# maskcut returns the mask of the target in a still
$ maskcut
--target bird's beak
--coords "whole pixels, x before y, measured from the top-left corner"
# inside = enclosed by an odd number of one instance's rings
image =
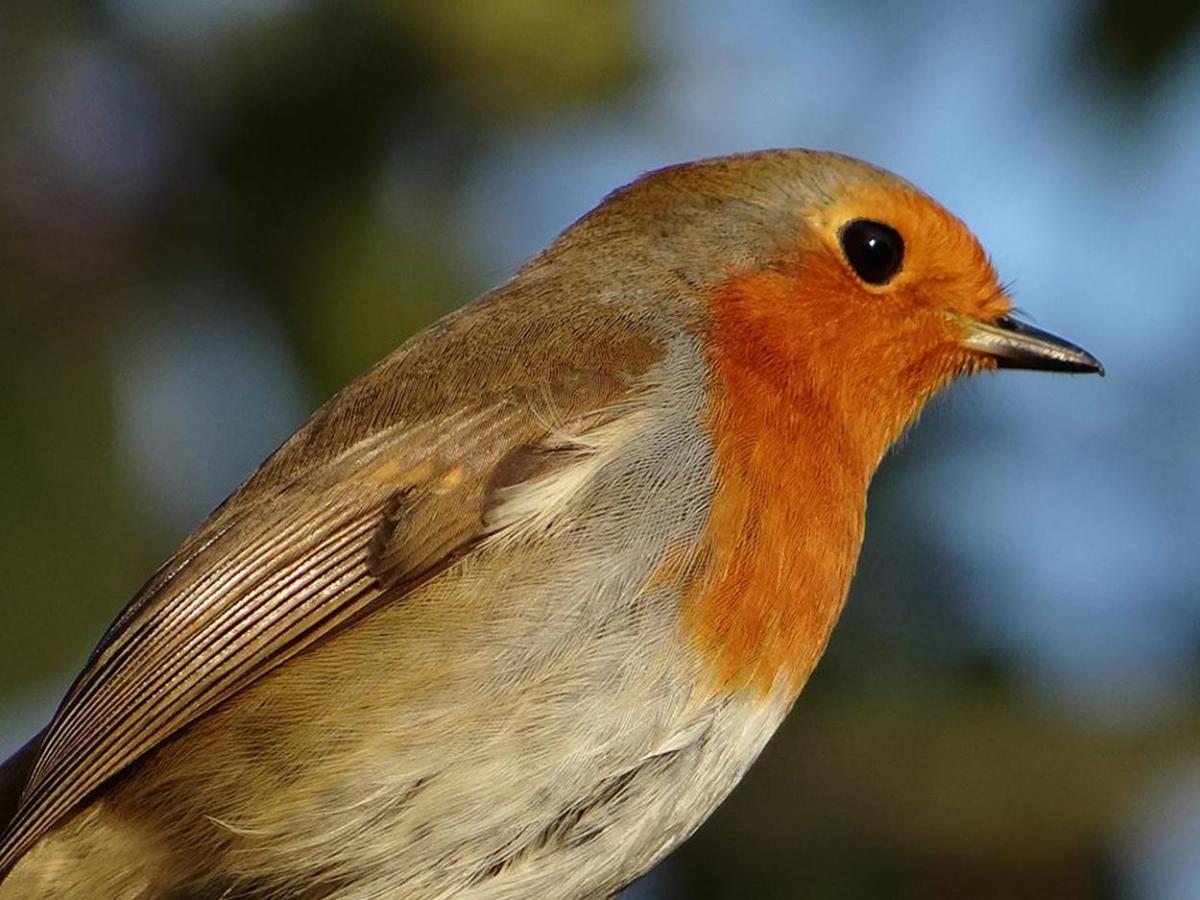
[[[961,343],[965,347],[995,357],[997,367],[1083,373],[1105,374],[1103,365],[1091,354],[1072,343],[1009,316],[1004,316],[992,324],[972,320],[963,322],[968,332]]]

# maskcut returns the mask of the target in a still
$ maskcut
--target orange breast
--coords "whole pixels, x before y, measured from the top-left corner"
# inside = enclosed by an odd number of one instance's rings
[[[712,302],[713,324],[706,343],[711,375],[708,425],[714,443],[716,487],[706,530],[689,566],[670,563],[679,571],[687,570],[684,615],[685,629],[710,664],[721,689],[749,687],[766,692],[784,678],[792,691],[799,691],[821,655],[844,602],[863,536],[866,488],[872,465],[807,369],[811,361],[781,357],[772,329],[788,326],[776,314],[794,283],[768,271],[734,281]]]

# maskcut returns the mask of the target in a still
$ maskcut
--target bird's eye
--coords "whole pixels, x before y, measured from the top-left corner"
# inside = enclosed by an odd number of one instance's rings
[[[865,219],[858,219],[848,223],[840,230],[840,241],[847,261],[861,280],[872,285],[882,285],[889,281],[901,268],[904,252],[904,241],[896,230],[882,223]]]

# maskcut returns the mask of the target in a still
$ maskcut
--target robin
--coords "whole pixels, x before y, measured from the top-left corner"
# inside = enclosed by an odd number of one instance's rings
[[[321,898],[587,898],[614,895],[692,833],[739,781],[796,699],[822,653],[844,603],[863,535],[867,486],[881,458],[931,396],[956,377],[999,367],[1102,373],[1099,362],[1080,348],[1019,321],[981,246],[959,220],[900,178],[841,155],[787,149],[708,160],[656,171],[613,193],[501,286],[416,336],[330,400],[195,531],[115,620],[47,726],[0,773],[0,898]]]

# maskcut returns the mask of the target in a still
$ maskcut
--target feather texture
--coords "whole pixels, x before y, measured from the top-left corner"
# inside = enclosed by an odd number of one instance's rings
[[[0,898],[314,900],[588,898],[614,894],[686,837],[732,789],[780,721],[818,658],[843,602],[863,529],[866,484],[884,452],[932,393],[952,377],[990,365],[962,345],[964,316],[993,320],[1008,305],[977,242],[954,218],[899,179],[840,156],[781,150],[665,169],[616,192],[502,286],[413,339],[331,400],[209,518],[115,620],[41,738],[2,770],[0,797],[11,816],[0,844]],[[864,284],[838,248],[842,225],[855,218],[884,219],[905,233],[904,268],[889,282]]]

